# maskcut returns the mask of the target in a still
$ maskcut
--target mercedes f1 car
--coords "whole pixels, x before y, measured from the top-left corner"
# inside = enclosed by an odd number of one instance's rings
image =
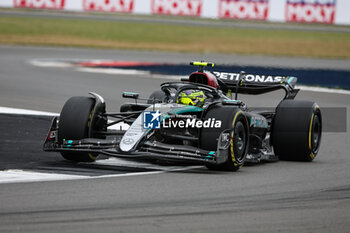
[[[134,99],[133,101],[122,105],[119,112],[106,112],[106,104],[103,98],[95,93],[90,93],[92,97],[72,97],[65,104],[59,116],[54,118],[44,145],[44,150],[59,152],[67,160],[78,162],[93,162],[101,154],[113,157],[133,159],[146,159],[158,161],[166,161],[205,165],[209,169],[217,170],[236,171],[242,167],[245,162],[253,162],[283,160],[291,160],[312,161],[318,153],[320,147],[322,128],[322,120],[320,108],[316,103],[309,101],[293,100],[299,90],[295,88],[297,77],[254,75],[239,73],[210,72],[203,69],[207,66],[213,67],[214,63],[198,62],[191,62],[191,64],[199,66],[199,70],[178,82],[168,82],[161,84],[160,90],[153,92],[148,99],[142,98],[136,93],[124,92],[122,97]],[[251,109],[242,101],[237,98],[240,93],[256,95],[281,89],[285,91],[285,96],[275,109]],[[120,126],[127,124],[128,128]]]

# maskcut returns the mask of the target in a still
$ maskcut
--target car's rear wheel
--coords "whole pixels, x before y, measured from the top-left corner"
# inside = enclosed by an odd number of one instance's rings
[[[213,151],[217,151],[218,141],[221,134],[224,130],[228,130],[230,139],[230,144],[229,148],[227,152],[228,154],[227,159],[224,163],[216,165],[207,165],[207,168],[212,170],[235,171],[241,168],[244,164],[246,157],[248,149],[249,140],[248,129],[249,125],[248,125],[246,117],[243,111],[238,108],[229,106],[216,105],[210,108],[206,113],[204,120],[206,120],[210,118],[214,118],[222,122],[221,128],[203,128],[201,132],[200,141],[200,145],[202,149]]]
[[[60,114],[59,122],[58,127],[58,141],[62,144],[66,140],[77,140],[89,137],[89,128],[93,126],[91,124],[92,120],[93,110],[95,103],[95,99],[88,97],[71,97],[65,104]],[[65,159],[76,162],[92,162],[96,160],[97,154],[82,152],[64,151],[60,153]]]
[[[309,101],[288,100],[284,100],[277,106],[272,128],[272,142],[275,154],[278,155],[281,160],[308,161],[312,161],[316,156],[320,147],[322,131],[322,122],[321,111],[316,103]]]

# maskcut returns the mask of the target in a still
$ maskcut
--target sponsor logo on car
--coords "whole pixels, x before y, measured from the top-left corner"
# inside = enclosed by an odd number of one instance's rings
[[[132,13],[134,8],[134,4],[135,0],[83,0],[83,7],[84,11],[96,11],[113,12],[117,12]]]
[[[201,14],[203,2],[202,0],[152,0],[151,4],[152,14],[157,14],[174,15],[195,16],[200,16]]]
[[[268,15],[269,5],[269,0],[220,0],[219,3],[219,18],[245,19],[262,20],[266,20]]]
[[[334,23],[336,10],[336,0],[287,0],[286,4],[286,8],[285,15],[286,21],[293,22],[302,22],[325,23]]]
[[[269,127],[268,126],[267,122],[264,117],[258,116],[252,116],[250,120],[250,127],[265,128]]]
[[[123,143],[127,145],[130,145],[134,143],[136,141],[132,138],[126,138],[122,140],[122,144]]]
[[[249,82],[269,83],[272,83],[284,81],[283,80],[287,78],[285,77],[280,76],[262,75],[258,75],[249,74],[245,75],[244,81]],[[215,76],[219,78],[219,79],[233,81],[238,81],[239,79],[240,74],[238,73],[217,72],[213,72]]]
[[[50,9],[64,9],[65,5],[65,0],[14,0],[14,5],[15,7],[24,8],[31,8]]]

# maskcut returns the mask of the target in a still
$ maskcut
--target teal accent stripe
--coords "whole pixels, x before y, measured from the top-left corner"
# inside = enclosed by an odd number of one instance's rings
[[[290,77],[288,81],[286,82],[290,84],[291,82],[294,78],[295,77]]]
[[[196,106],[186,106],[176,109],[170,111],[169,113],[174,114],[179,114],[191,112],[199,112],[203,111],[203,109]]]

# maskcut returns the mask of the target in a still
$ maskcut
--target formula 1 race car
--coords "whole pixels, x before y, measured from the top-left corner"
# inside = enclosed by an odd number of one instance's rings
[[[143,99],[136,93],[124,92],[122,97],[134,99],[135,103],[125,103],[120,108],[120,112],[106,112],[106,104],[103,98],[95,93],[90,93],[92,97],[72,97],[65,104],[59,116],[54,118],[44,145],[44,150],[59,152],[67,160],[78,162],[93,162],[99,154],[115,157],[133,159],[145,159],[206,165],[208,169],[219,170],[236,171],[243,166],[245,162],[252,162],[286,160],[312,161],[318,153],[321,141],[322,121],[320,108],[315,102],[307,101],[293,100],[299,90],[295,88],[296,77],[271,76],[240,73],[209,72],[203,69],[207,66],[213,67],[214,63],[198,62],[191,62],[191,64],[199,66],[199,70],[180,82],[168,82],[161,84],[161,89],[151,94],[149,98]],[[285,91],[285,96],[275,109],[249,109],[245,103],[237,98],[239,93],[257,95],[281,89]],[[128,124],[128,128],[123,128],[120,124]]]

